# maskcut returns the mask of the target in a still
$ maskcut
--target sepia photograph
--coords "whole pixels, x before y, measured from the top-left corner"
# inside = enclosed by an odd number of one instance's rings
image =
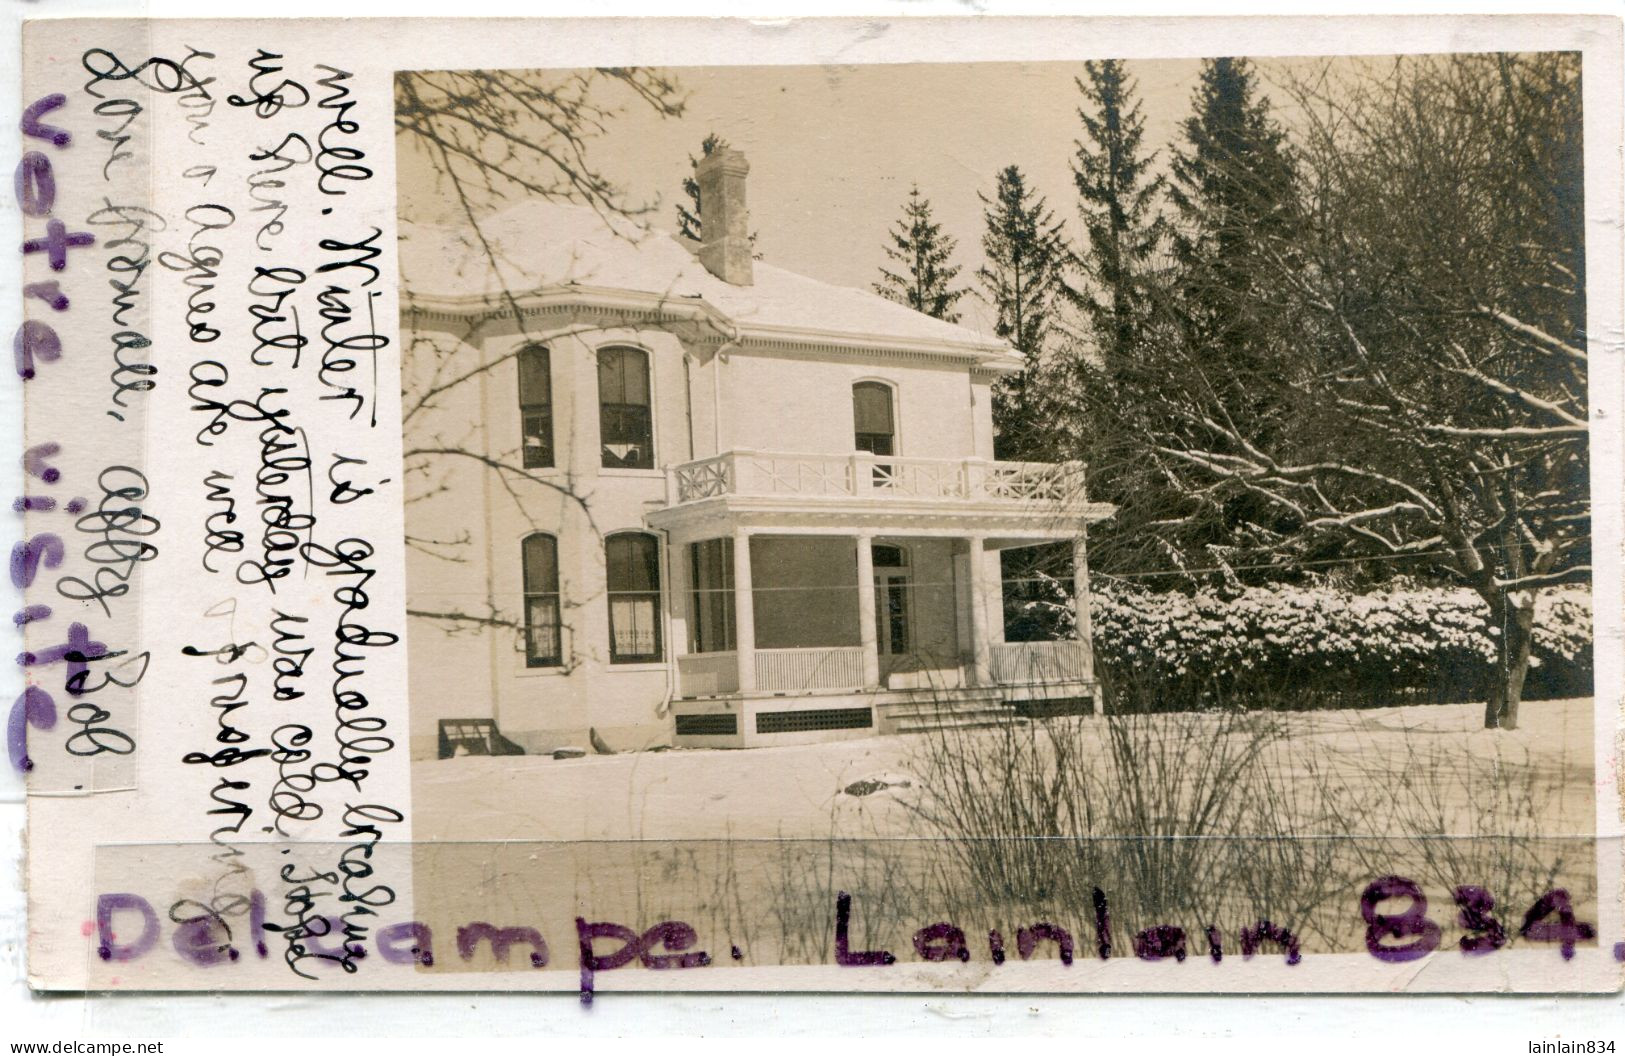
[[[847,964],[859,949],[923,961],[1283,958],[1346,952],[1399,963],[1434,951],[1596,947],[1597,885],[1582,71],[1578,52],[983,63],[405,71],[396,74],[406,600],[417,899],[464,920],[488,895],[466,873],[505,877],[540,845],[609,918],[686,920],[747,965]],[[464,847],[438,875],[422,843]]]
[[[1598,0],[1569,15],[1354,13],[897,0],[764,16],[736,3],[658,12],[645,2],[350,11],[341,4],[237,19],[102,0],[74,17],[11,0],[20,92],[12,141],[14,363],[0,399],[13,413],[7,748],[0,1043],[18,1052],[187,1056],[187,1043],[251,1055],[319,1038],[362,1052],[573,1038],[931,1038],[933,1046],[1029,1037],[1361,1053],[1402,1039],[1541,1056],[1612,1056],[1625,1003],[1625,589],[1625,179],[1625,20]]]

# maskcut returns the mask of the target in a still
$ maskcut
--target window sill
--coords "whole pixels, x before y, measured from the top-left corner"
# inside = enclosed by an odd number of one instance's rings
[[[665,661],[642,661],[644,662],[606,663],[603,668],[609,673],[628,672],[641,672],[664,671],[669,667]]]
[[[665,473],[662,469],[636,469],[600,467],[599,472],[600,476],[608,476],[641,479],[665,479]]]
[[[514,677],[526,678],[539,677],[556,677],[567,676],[571,669],[563,665],[533,667],[521,664],[514,673]]]

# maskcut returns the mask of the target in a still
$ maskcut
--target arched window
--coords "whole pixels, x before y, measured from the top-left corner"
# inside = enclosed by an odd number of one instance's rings
[[[888,544],[874,543],[872,547],[872,563],[874,568],[908,568],[908,555],[906,549],[900,546]]]
[[[560,598],[556,538],[546,533],[535,533],[525,538],[522,543],[526,660],[529,667],[559,666],[562,662],[560,623]]]
[[[626,532],[609,536],[605,541],[611,663],[655,662],[662,659],[660,624],[660,581],[658,541],[655,536],[640,532]]]
[[[632,348],[607,348],[598,353],[602,465],[606,468],[626,468],[649,469],[654,467],[648,354]]]
[[[518,354],[519,398],[521,420],[522,464],[525,468],[542,468],[554,466],[551,376],[549,349],[541,346],[528,346]]]
[[[856,449],[882,456],[896,455],[896,432],[892,388],[880,382],[866,381],[853,385],[853,397]]]

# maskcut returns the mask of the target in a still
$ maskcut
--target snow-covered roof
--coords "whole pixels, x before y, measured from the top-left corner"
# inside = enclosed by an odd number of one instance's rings
[[[645,230],[626,218],[602,216],[589,207],[527,200],[480,222],[480,231],[501,263],[494,272],[483,248],[466,228],[410,224],[402,227],[399,251],[404,284],[414,297],[430,303],[481,303],[510,291],[517,295],[551,294],[572,290],[619,292],[708,306],[746,337],[793,339],[844,338],[855,344],[934,348],[1000,365],[1020,364],[1007,342],[972,329],[927,316],[870,292],[826,283],[757,260],[752,286],[734,286],[710,274],[697,259],[697,243],[657,230]]]

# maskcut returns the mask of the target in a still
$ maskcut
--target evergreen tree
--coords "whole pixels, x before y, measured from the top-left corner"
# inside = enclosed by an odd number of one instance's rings
[[[1078,259],[1087,287],[1080,299],[1094,331],[1103,364],[1112,364],[1129,355],[1149,312],[1144,277],[1163,238],[1163,226],[1155,210],[1165,178],[1149,174],[1155,155],[1140,152],[1145,125],[1139,102],[1134,97],[1136,87],[1121,60],[1084,63],[1087,80],[1075,79],[1087,105],[1078,111],[1087,139],[1076,141],[1073,174],[1088,245]]]
[[[1256,366],[1270,335],[1271,317],[1248,308],[1261,302],[1258,276],[1276,270],[1258,266],[1265,255],[1293,252],[1295,236],[1301,234],[1295,173],[1282,130],[1270,119],[1268,98],[1256,95],[1256,80],[1251,65],[1241,58],[1206,59],[1193,101],[1194,113],[1181,125],[1185,145],[1174,149],[1169,194],[1181,217],[1172,241],[1181,272],[1181,311],[1195,341],[1229,363]]]
[[[1301,367],[1301,345],[1311,338],[1300,311],[1286,305],[1281,276],[1295,271],[1312,230],[1302,219],[1296,173],[1283,133],[1270,118],[1269,101],[1258,93],[1254,71],[1244,59],[1205,60],[1191,109],[1172,151],[1168,194],[1175,208],[1170,263],[1129,290],[1133,310],[1126,320],[1135,355],[1110,362],[1112,336],[1101,338],[1109,366],[1083,382],[1089,431],[1083,449],[1100,497],[1119,505],[1119,513],[1097,536],[1094,551],[1102,568],[1116,572],[1260,564],[1259,556],[1294,530],[1278,510],[1242,490],[1222,494],[1188,486],[1189,467],[1175,453],[1189,438],[1168,433],[1191,393],[1206,393],[1223,407],[1222,418],[1242,434],[1273,448],[1286,443],[1303,411],[1281,397],[1283,380]],[[1115,322],[1125,321],[1103,302],[1099,307]],[[1087,266],[1098,270],[1102,261],[1091,252]]]
[[[873,286],[876,293],[928,315],[950,322],[958,322],[959,316],[952,307],[967,291],[951,287],[961,268],[949,263],[957,244],[955,239],[944,234],[940,224],[934,220],[930,200],[922,197],[917,184],[911,190],[902,215],[889,234],[892,244],[886,247],[887,256],[898,266],[898,272],[881,268],[882,279]]]
[[[1046,368],[1045,347],[1052,331],[1057,297],[1066,293],[1065,269],[1070,251],[1059,223],[1043,198],[1030,191],[1019,168],[1012,165],[1000,171],[993,199],[982,196],[986,229],[982,241],[986,264],[977,271],[986,299],[996,312],[995,333],[1007,339],[1026,360],[1026,370],[994,388],[994,410],[997,458],[1035,457],[1047,449],[1042,409],[1030,395],[1034,378]]]
[[[1167,487],[1139,440],[1143,434],[1126,421],[1144,404],[1137,387],[1152,381],[1144,369],[1156,353],[1147,346],[1156,310],[1157,256],[1166,243],[1166,226],[1156,207],[1166,179],[1152,172],[1155,154],[1143,152],[1144,121],[1132,81],[1122,60],[1085,63],[1085,76],[1075,81],[1084,101],[1078,112],[1084,135],[1075,142],[1073,174],[1086,241],[1076,260],[1082,281],[1077,300],[1089,325],[1092,348],[1079,350],[1065,377],[1053,379],[1066,400],[1067,412],[1056,417],[1066,457],[1081,459],[1090,469],[1090,497],[1119,506],[1120,516],[1096,531],[1094,563],[1119,571],[1139,571],[1163,567],[1166,555],[1151,545],[1143,522],[1181,502],[1160,493]]]

